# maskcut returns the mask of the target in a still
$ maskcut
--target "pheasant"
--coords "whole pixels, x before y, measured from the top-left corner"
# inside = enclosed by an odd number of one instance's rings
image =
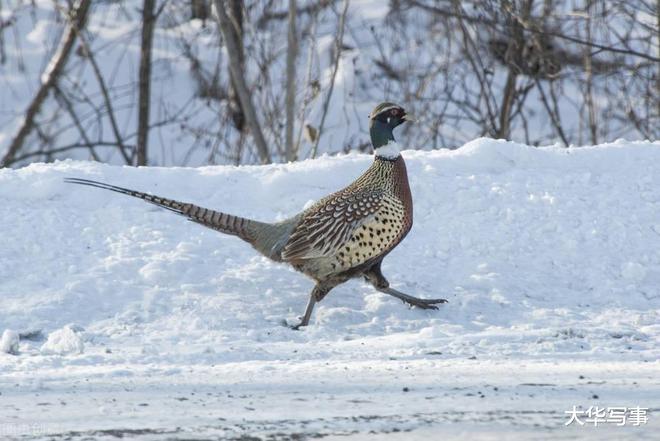
[[[308,325],[315,304],[320,301],[335,287],[353,278],[363,277],[380,292],[396,297],[408,305],[424,309],[437,309],[437,304],[446,303],[446,299],[424,299],[411,296],[390,287],[381,270],[382,261],[404,238],[412,227],[413,217],[412,199],[405,164],[393,135],[393,129],[411,118],[401,106],[386,102],[378,105],[370,114],[370,136],[375,152],[375,159],[369,169],[347,187],[320,200],[309,208],[286,220],[275,223],[266,223],[204,208],[199,206],[87,179],[67,178],[66,182],[90,186],[113,191],[138,198],[184,216],[195,222],[224,233],[236,236],[252,245],[258,252],[275,261],[289,264],[316,282],[301,320],[293,329]]]

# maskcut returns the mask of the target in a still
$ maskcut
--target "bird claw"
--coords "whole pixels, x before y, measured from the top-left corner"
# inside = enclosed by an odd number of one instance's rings
[[[445,299],[417,299],[413,300],[401,300],[405,303],[412,307],[416,307],[421,309],[425,309],[438,310],[437,304],[443,304],[449,302]]]
[[[302,323],[302,319],[298,324],[294,325],[290,324],[286,319],[281,319],[280,322],[281,325],[288,328],[292,330],[299,330],[302,328],[300,327],[306,326]]]

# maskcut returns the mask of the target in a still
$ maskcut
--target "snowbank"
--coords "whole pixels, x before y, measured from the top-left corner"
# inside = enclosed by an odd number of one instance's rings
[[[416,295],[448,298],[451,302],[436,313],[409,309],[358,281],[337,288],[319,307],[309,330],[293,334],[279,324],[302,313],[311,282],[288,268],[259,257],[243,242],[200,227],[142,202],[111,193],[62,183],[64,176],[88,177],[263,220],[277,220],[292,215],[310,202],[350,182],[370,164],[370,155],[349,155],[268,167],[132,168],[68,161],[0,171],[2,243],[0,256],[0,328],[53,330],[75,321],[93,335],[92,353],[104,346],[145,344],[134,336],[143,336],[155,352],[203,352],[208,345],[222,358],[280,357],[258,343],[263,340],[279,343],[376,339],[391,353],[421,354],[430,346],[443,347],[447,355],[586,354],[608,355],[657,353],[660,270],[660,143],[626,142],[587,148],[538,148],[480,138],[455,151],[405,151],[415,203],[415,223],[411,234],[384,262],[384,272],[395,286]],[[223,341],[240,347],[236,354]]]
[[[383,271],[397,289],[424,297],[445,297],[451,302],[434,312],[410,309],[357,280],[336,288],[318,307],[309,328],[296,333],[280,325],[283,319],[293,320],[302,313],[312,283],[293,270],[256,255],[248,245],[131,198],[109,192],[64,184],[63,177],[91,178],[262,220],[279,220],[291,215],[309,203],[349,183],[371,163],[371,156],[354,154],[285,165],[187,168],[134,168],[68,161],[0,171],[0,329],[42,329],[49,341],[22,341],[19,357],[0,357],[0,370],[18,383],[32,371],[56,373],[71,366],[111,379],[160,373],[167,377],[198,366],[228,366],[253,372],[253,378],[268,378],[274,366],[283,377],[299,378],[331,361],[330,370],[352,365],[362,381],[376,364],[385,367],[406,359],[440,382],[436,364],[468,360],[609,363],[657,363],[660,355],[660,142],[622,142],[586,148],[535,148],[508,142],[479,139],[455,151],[405,151],[415,204],[415,223],[408,238],[384,261]],[[73,322],[85,329],[85,348],[76,332],[63,327]],[[40,348],[59,347],[53,352],[77,355],[53,356]]]

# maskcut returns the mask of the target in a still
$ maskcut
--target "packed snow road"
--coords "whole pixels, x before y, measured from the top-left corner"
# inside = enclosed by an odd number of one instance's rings
[[[289,268],[259,257],[248,245],[122,195],[63,184],[65,176],[95,179],[261,220],[280,220],[351,181],[370,165],[371,156],[354,154],[292,164],[257,167],[131,168],[70,161],[0,172],[0,439],[218,439],[294,439],[319,437],[343,439],[428,439],[440,434],[450,439],[585,439],[657,439],[660,417],[660,142],[624,142],[584,148],[538,148],[481,138],[455,151],[405,151],[415,206],[415,222],[409,237],[384,261],[383,271],[395,288],[422,297],[446,297],[450,302],[434,312],[410,309],[357,280],[338,287],[318,306],[309,328],[296,332],[281,325],[301,315],[312,283]],[[626,407],[625,426],[594,410]],[[575,405],[583,424],[565,425]]]
[[[657,405],[660,394],[656,364],[631,362],[500,361],[453,359],[434,354],[421,359],[370,361],[356,362],[352,360],[249,362],[189,366],[182,368],[147,366],[74,366],[64,371],[58,368],[16,379],[18,383],[3,388],[2,425],[5,436],[13,435],[18,439],[115,439],[122,436],[131,439],[295,439],[316,438],[359,439],[363,436],[377,434],[383,439],[437,439],[440,434],[451,439],[518,439],[537,432],[537,439],[658,439]],[[619,426],[613,423],[593,423],[594,418],[579,416],[581,423],[567,425],[573,405],[608,407],[657,406],[646,424]]]

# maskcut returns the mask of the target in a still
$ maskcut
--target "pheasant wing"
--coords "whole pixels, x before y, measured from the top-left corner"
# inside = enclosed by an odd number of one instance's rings
[[[383,191],[376,189],[365,189],[358,191],[337,193],[320,201],[308,210],[292,233],[282,253],[282,259],[286,261],[309,259],[334,255],[345,242],[349,240],[353,232],[365,222],[372,218],[378,210],[383,200]]]

